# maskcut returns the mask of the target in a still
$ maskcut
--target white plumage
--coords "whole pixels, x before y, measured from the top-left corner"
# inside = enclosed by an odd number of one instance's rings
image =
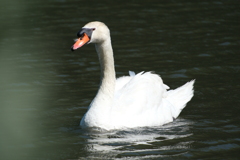
[[[115,79],[115,73],[113,55],[110,36],[110,32],[107,26],[101,22],[91,22],[83,26],[84,30],[88,29],[92,31],[88,43],[95,43],[101,66],[102,78],[98,93],[90,105],[88,110],[79,124],[83,127],[99,127],[107,130],[116,129],[162,125],[173,121],[180,114],[181,110],[185,107],[187,102],[190,101],[193,96],[193,88],[194,80],[188,82],[184,85],[174,90],[166,90],[170,88],[166,85],[165,85],[159,75],[148,72],[143,72],[136,74],[130,70],[129,75]],[[80,47],[73,46],[74,50]]]

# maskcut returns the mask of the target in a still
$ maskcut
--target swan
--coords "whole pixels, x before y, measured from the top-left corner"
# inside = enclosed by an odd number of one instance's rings
[[[94,43],[99,58],[101,70],[101,80],[99,89],[95,97],[91,103],[87,111],[79,123],[82,128],[95,128],[95,127],[107,130],[141,127],[158,126],[171,122],[178,117],[181,111],[191,99],[193,96],[193,85],[196,80],[191,80],[182,86],[174,90],[169,90],[168,86],[164,84],[160,76],[151,72],[141,72],[137,74],[129,70],[129,76],[120,77],[116,79],[115,73],[113,53],[112,45],[111,44],[110,31],[106,25],[102,22],[94,21],[86,24],[77,34],[78,40],[77,38],[71,49],[73,51],[81,47],[85,44]]]

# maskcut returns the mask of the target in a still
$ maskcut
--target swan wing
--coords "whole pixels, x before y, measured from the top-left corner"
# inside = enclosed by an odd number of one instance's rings
[[[118,88],[115,93],[114,99],[114,103],[112,109],[112,119],[121,119],[120,123],[130,127],[133,126],[144,126],[150,123],[155,121],[159,115],[155,112],[157,112],[162,101],[163,96],[166,94],[167,90],[166,91],[167,86],[163,84],[162,80],[159,75],[148,72],[142,72],[135,75],[124,77],[117,79],[117,84],[122,86]],[[118,122],[114,121],[114,124],[118,124]],[[125,123],[122,121],[126,121]]]

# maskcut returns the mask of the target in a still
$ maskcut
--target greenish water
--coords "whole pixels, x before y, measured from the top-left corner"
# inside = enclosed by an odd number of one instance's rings
[[[208,159],[238,159],[240,146],[239,101],[239,74],[240,70],[239,59],[240,43],[239,36],[240,3],[236,0],[222,1],[188,1],[184,0],[176,1],[105,1],[50,0],[44,1],[14,0],[10,1],[2,0],[0,4],[0,143],[0,159],[9,160],[22,160],[89,159]],[[137,72],[144,71],[154,71],[161,76],[165,83],[171,88],[175,88],[192,79],[196,79],[195,94],[192,100],[182,112],[177,120],[167,125],[151,128],[144,128],[120,131],[103,132],[82,130],[78,125],[80,120],[97,91],[99,82],[99,63],[93,45],[87,45],[75,52],[69,51],[78,30],[88,22],[93,20],[104,21],[110,27],[115,57],[115,64],[118,77],[128,74],[129,69]]]

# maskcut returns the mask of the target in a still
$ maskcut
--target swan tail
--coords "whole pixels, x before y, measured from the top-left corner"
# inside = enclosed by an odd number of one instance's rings
[[[174,119],[176,119],[179,115],[182,110],[191,99],[193,97],[194,93],[193,87],[195,80],[191,80],[193,81],[188,82],[182,86],[178,88],[173,90],[169,90],[167,93],[167,95],[166,100],[170,103],[172,107],[171,108],[171,112]]]

